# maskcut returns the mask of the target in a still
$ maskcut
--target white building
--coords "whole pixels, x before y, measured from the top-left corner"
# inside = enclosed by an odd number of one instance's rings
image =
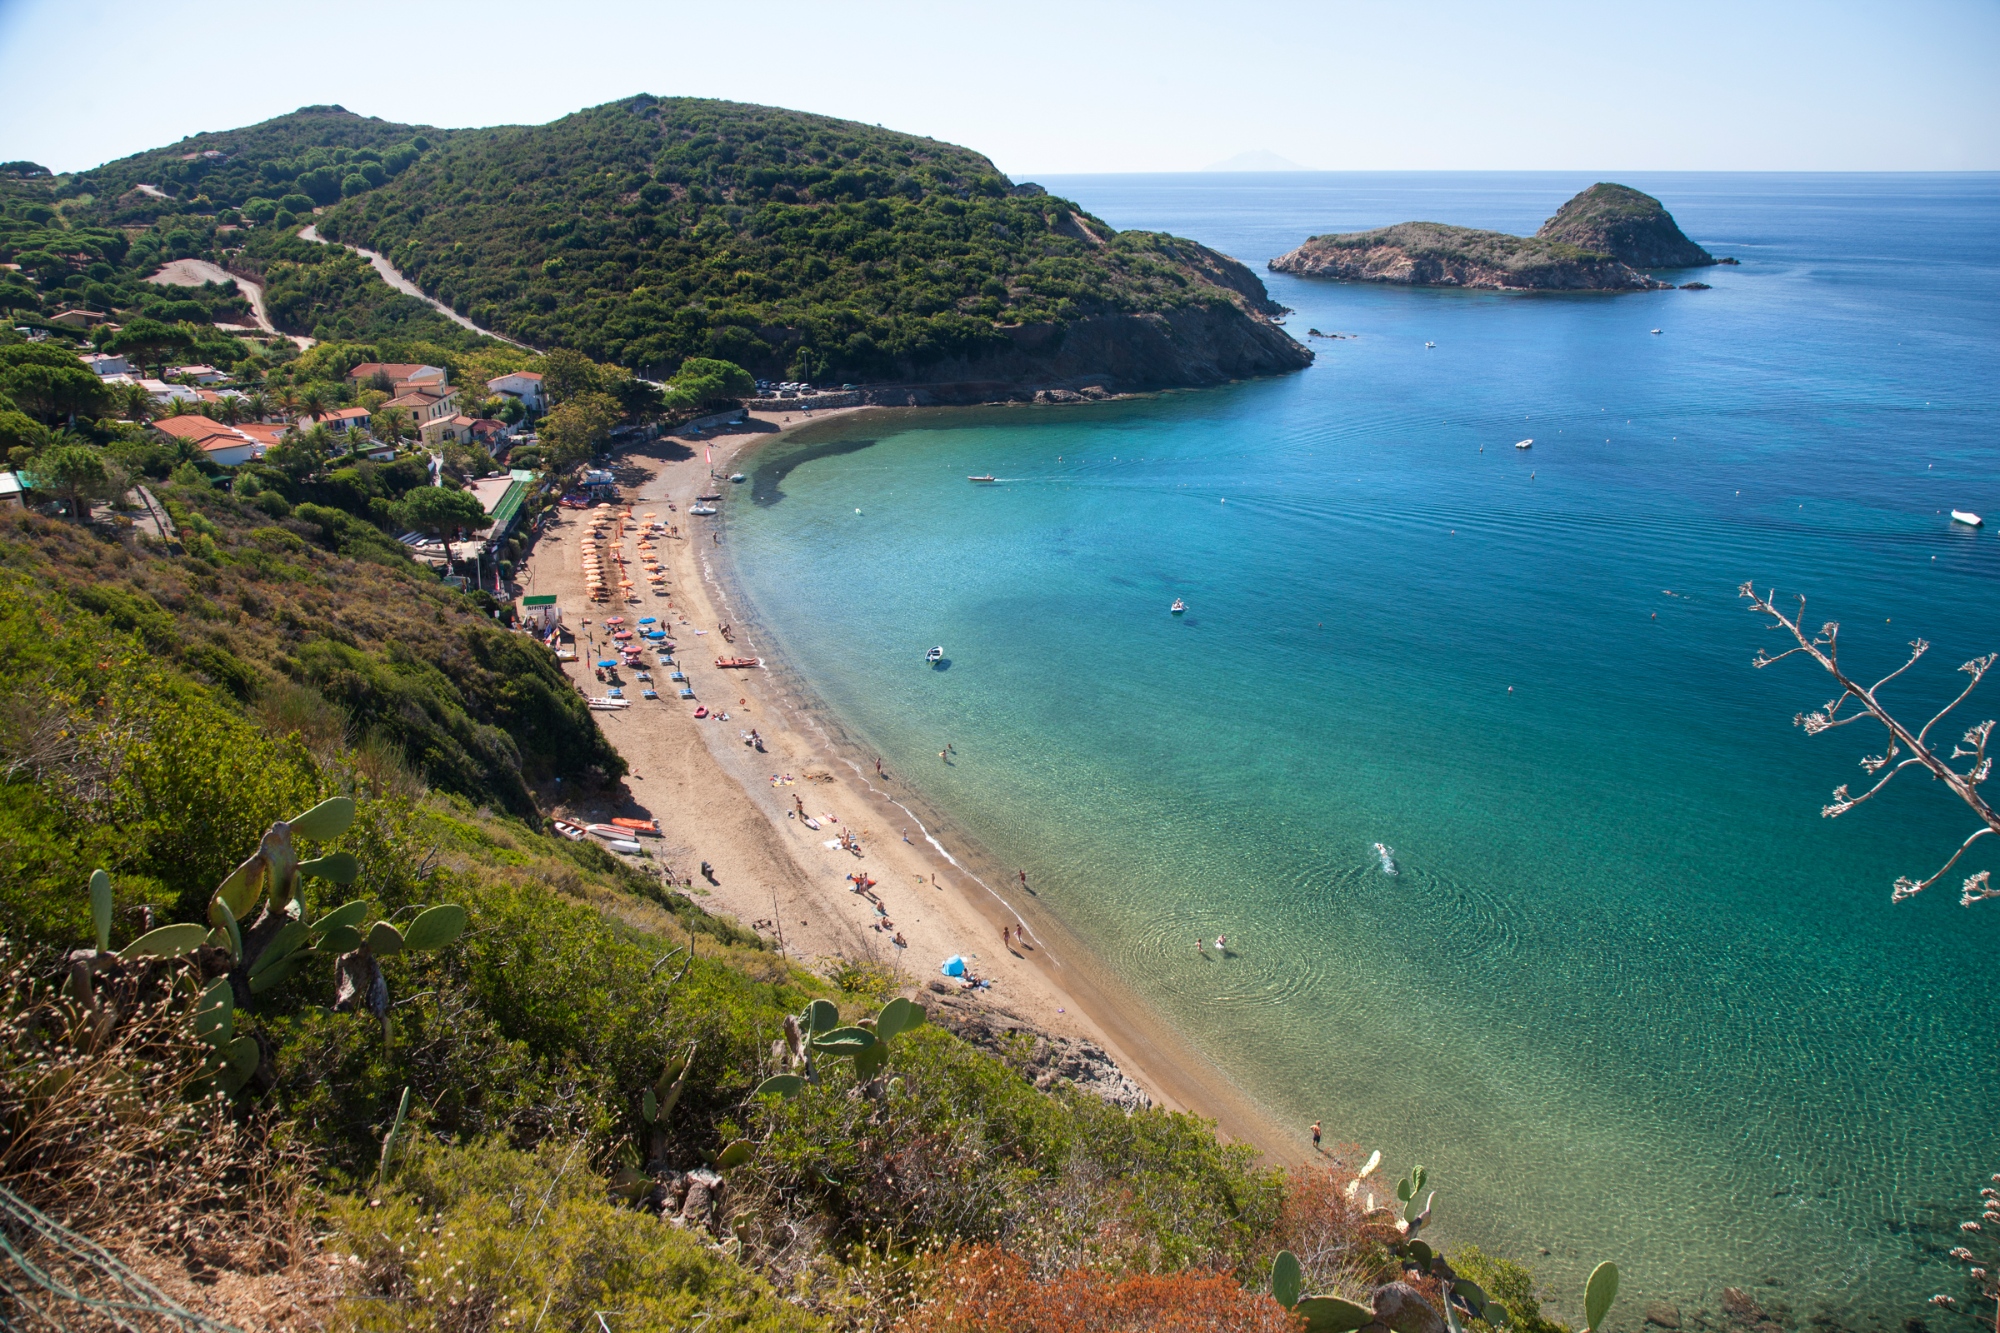
[[[121,355],[105,353],[80,354],[80,359],[83,365],[101,378],[105,378],[115,375],[130,375],[132,368],[127,359]]]
[[[545,410],[546,404],[543,388],[543,375],[532,372],[514,372],[489,380],[486,385],[491,393],[516,399],[532,412],[539,413]]]

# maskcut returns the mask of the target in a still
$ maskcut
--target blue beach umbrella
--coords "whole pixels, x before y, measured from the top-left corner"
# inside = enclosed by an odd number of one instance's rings
[[[618,665],[617,661],[610,659],[601,659],[596,663],[600,667],[614,667]]]
[[[656,623],[656,617],[646,616],[640,618],[638,623],[644,625],[648,625]]]

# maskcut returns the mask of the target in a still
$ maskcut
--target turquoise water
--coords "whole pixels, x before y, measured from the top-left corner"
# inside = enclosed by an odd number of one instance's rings
[[[1934,783],[1911,778],[1837,822],[1817,812],[1880,734],[1804,735],[1790,719],[1831,694],[1810,664],[1748,665],[1770,636],[1734,596],[1744,578],[1811,597],[1811,619],[1841,618],[1849,662],[1887,670],[1918,634],[1936,646],[1893,696],[1916,714],[1956,689],[1958,663],[2000,645],[2000,536],[1950,526],[1951,507],[2000,515],[1995,386],[2000,383],[2000,177],[1638,177],[1701,243],[1745,262],[1696,274],[1715,290],[1587,298],[1406,291],[1269,278],[1294,330],[1342,331],[1308,371],[1280,379],[1092,407],[894,414],[830,424],[762,456],[725,516],[740,576],[766,631],[852,730],[1008,865],[1025,866],[1050,910],[1277,1116],[1431,1168],[1443,1232],[1531,1259],[1571,1317],[1589,1264],[1616,1257],[1628,1292],[1613,1323],[1635,1329],[1646,1298],[1714,1309],[1722,1285],[1743,1285],[1792,1321],[1892,1327],[1957,1278],[1936,1256],[2000,1155],[1992,957],[2000,908],[1959,909],[1957,875],[1892,909],[1892,879],[1930,873],[1975,825]],[[1423,218],[1528,231],[1591,176],[1092,177],[1046,182],[1112,222],[1192,235],[1257,265],[1311,233]],[[1197,958],[1192,941],[1221,932],[1233,956]],[[921,665],[932,643],[948,647],[949,670]]]

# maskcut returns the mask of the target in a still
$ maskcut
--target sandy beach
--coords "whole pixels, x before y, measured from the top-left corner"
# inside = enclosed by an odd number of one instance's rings
[[[788,956],[824,974],[844,960],[865,960],[895,972],[903,993],[920,998],[953,954],[990,987],[964,993],[1050,1034],[1095,1042],[1158,1103],[1214,1119],[1227,1138],[1256,1145],[1277,1165],[1309,1157],[1303,1132],[1278,1127],[1225,1076],[1105,973],[1037,904],[1012,871],[991,865],[981,849],[934,837],[924,802],[892,771],[877,775],[874,759],[843,742],[798,677],[780,668],[718,668],[720,655],[769,658],[769,647],[731,606],[726,526],[687,513],[698,494],[724,493],[723,504],[748,501],[724,478],[751,465],[750,453],[808,422],[801,414],[755,414],[745,428],[665,438],[622,450],[614,462],[633,518],[604,541],[606,580],[632,579],[635,601],[590,602],[584,573],[592,518],[625,509],[560,510],[522,570],[523,595],[556,595],[578,654],[565,668],[587,695],[606,692],[592,667],[610,641],[605,616],[658,617],[696,698],[680,700],[668,667],[650,667],[661,698],[646,701],[631,669],[622,672],[631,708],[595,714],[631,770],[621,787],[579,801],[543,792],[555,815],[586,824],[619,816],[658,819],[663,836],[646,840],[653,862],[678,879],[690,876],[705,905],[755,928]],[[642,550],[640,524],[649,512],[671,530]],[[654,556],[665,581],[649,585],[641,563]],[[745,740],[754,729],[766,748],[761,753]],[[813,420],[876,408],[819,412]],[[713,883],[698,873],[702,861],[713,866]]]

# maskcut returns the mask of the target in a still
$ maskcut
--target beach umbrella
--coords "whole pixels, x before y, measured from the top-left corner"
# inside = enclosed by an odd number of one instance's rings
[[[625,618],[622,616],[611,616],[605,618],[604,623],[610,625],[621,625],[625,623]]]
[[[600,667],[610,668],[619,665],[614,659],[600,659],[596,665]]]
[[[655,624],[657,618],[652,616],[639,617],[638,623],[644,625]]]

